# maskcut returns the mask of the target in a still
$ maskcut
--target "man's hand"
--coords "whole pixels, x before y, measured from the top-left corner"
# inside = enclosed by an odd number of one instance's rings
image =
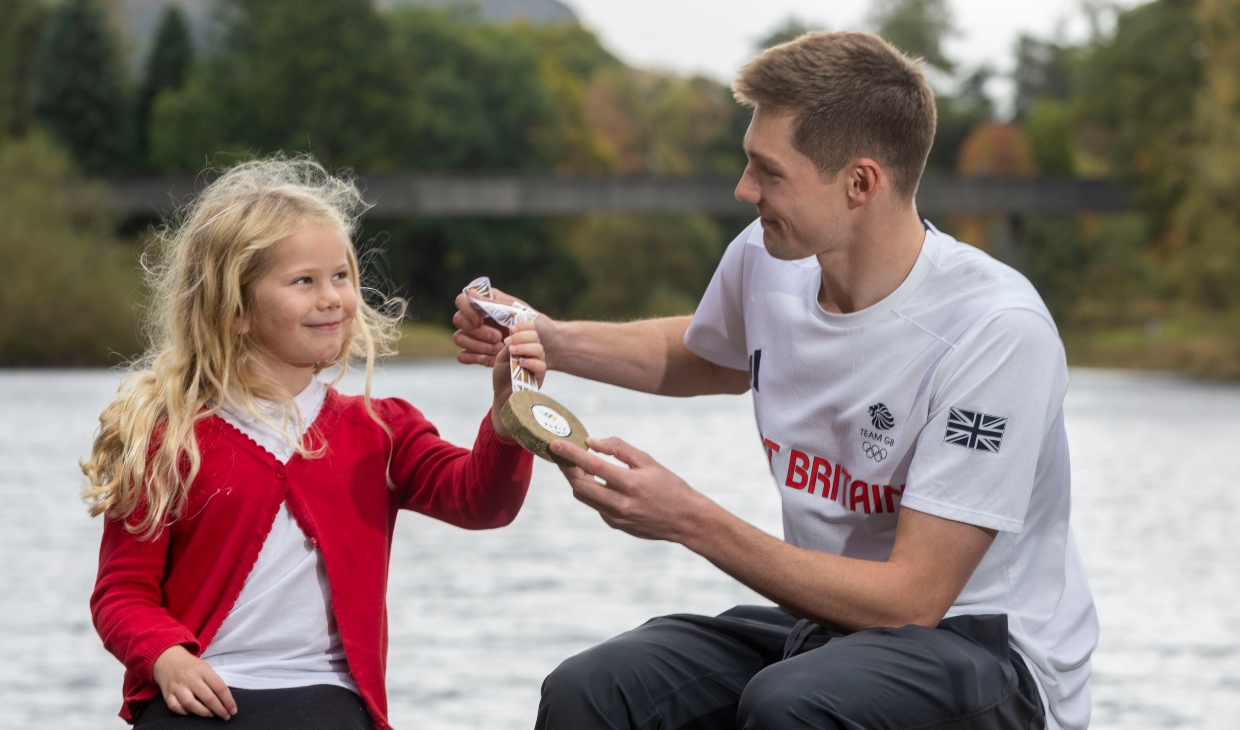
[[[237,713],[237,706],[228,687],[210,666],[180,645],[174,645],[162,653],[157,659],[153,668],[154,680],[160,688],[163,697],[171,712],[182,715],[193,714],[204,717],[218,716],[226,721]]]
[[[457,310],[453,318],[453,324],[458,328],[453,337],[455,344],[463,349],[457,354],[457,360],[464,364],[475,364],[493,367],[504,346],[504,339],[509,335],[506,331],[477,309],[466,294],[462,293],[456,297],[455,303]],[[510,305],[518,300],[500,290],[492,288],[493,299],[499,304]],[[540,314],[535,323],[539,336],[545,336],[543,330],[548,328],[550,321],[545,315]]]
[[[677,396],[730,393],[739,394],[749,389],[748,371],[727,368],[708,361],[689,351],[683,342],[691,318],[686,316],[624,322],[557,321],[541,313],[533,323],[542,344],[547,368],[606,383],[643,392]],[[457,329],[452,338],[461,349],[457,356],[458,362],[493,367],[503,347],[505,332],[478,310],[462,292],[455,300],[457,311],[452,320]],[[491,288],[495,302],[509,304],[517,300],[500,290]]]
[[[625,465],[620,467],[565,441],[554,441],[550,447],[554,454],[576,465],[562,469],[577,499],[597,510],[607,525],[640,538],[678,542],[684,542],[700,520],[698,516],[718,506],[646,454],[618,438],[613,437],[599,440],[589,439],[587,443],[594,451],[614,457]]]

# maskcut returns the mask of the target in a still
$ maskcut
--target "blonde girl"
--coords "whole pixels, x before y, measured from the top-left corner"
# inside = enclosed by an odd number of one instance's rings
[[[353,237],[365,206],[355,184],[303,158],[253,161],[233,167],[206,188],[165,232],[157,262],[150,269],[155,304],[149,326],[150,348],[100,418],[101,426],[84,469],[92,514],[106,516],[98,576],[91,602],[93,620],[106,648],[125,664],[123,718],[145,728],[176,728],[221,722],[241,728],[387,728],[385,687],[386,625],[385,593],[391,538],[398,508],[415,510],[469,529],[493,528],[510,523],[525,499],[532,458],[511,440],[497,413],[509,394],[508,356],[519,357],[540,381],[545,371],[542,346],[529,323],[514,327],[493,371],[494,409],[482,420],[472,451],[448,444],[413,406],[400,399],[372,399],[369,394],[374,360],[392,349],[402,309],[398,302],[372,308],[363,298]],[[365,363],[366,394],[346,397],[332,387],[351,361]],[[339,374],[328,384],[317,375],[335,367]]]

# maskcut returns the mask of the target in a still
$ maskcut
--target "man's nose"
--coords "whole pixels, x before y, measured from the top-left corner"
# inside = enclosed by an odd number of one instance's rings
[[[734,190],[734,197],[739,201],[752,203],[756,205],[760,198],[760,189],[750,172],[747,166]]]

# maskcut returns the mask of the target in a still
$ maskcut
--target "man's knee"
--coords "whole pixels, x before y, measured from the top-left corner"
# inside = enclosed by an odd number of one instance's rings
[[[619,636],[582,652],[562,662],[544,681],[542,688],[542,704],[578,715],[610,714],[619,706],[628,706],[648,694],[646,671],[653,659],[650,643],[630,634]]]
[[[618,683],[615,674],[626,671],[616,664],[628,655],[627,651],[608,642],[588,649],[561,662],[545,679],[542,686],[543,701],[566,702],[592,696],[615,687]]]
[[[788,728],[813,728],[817,730],[838,730],[839,726],[833,719],[834,713],[826,700],[813,692],[814,683],[811,678],[803,676],[803,672],[791,662],[783,661],[768,667],[755,675],[745,688],[741,696],[737,716],[737,727],[741,730],[768,730]]]

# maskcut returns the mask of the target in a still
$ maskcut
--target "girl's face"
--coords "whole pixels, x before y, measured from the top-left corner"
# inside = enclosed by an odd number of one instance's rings
[[[339,228],[328,225],[313,225],[283,239],[272,246],[273,264],[254,284],[253,310],[245,320],[238,322],[239,332],[251,334],[266,351],[267,364],[276,380],[292,394],[297,394],[309,384],[316,364],[334,358],[351,334],[351,326],[357,307],[357,299],[348,262],[346,243]]]

